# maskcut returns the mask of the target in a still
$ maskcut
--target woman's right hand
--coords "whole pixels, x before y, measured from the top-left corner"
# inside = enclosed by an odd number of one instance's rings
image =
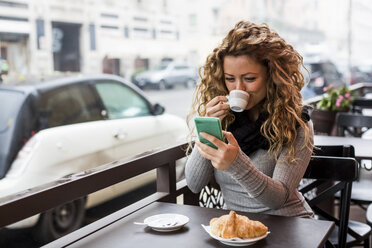
[[[226,102],[228,100],[226,96],[215,96],[206,106],[206,116],[209,117],[216,117],[220,119],[220,122],[226,116],[229,110],[229,105],[223,103]]]

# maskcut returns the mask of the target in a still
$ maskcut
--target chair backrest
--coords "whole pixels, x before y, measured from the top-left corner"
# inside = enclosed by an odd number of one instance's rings
[[[350,157],[354,158],[355,156],[355,151],[354,146],[350,145],[324,145],[322,146],[316,146],[313,151],[313,155],[318,156],[323,156],[342,157]]]
[[[358,98],[353,101],[353,112],[356,112],[361,113],[363,109],[372,109],[372,99],[368,98]]]
[[[372,228],[372,203],[370,204],[369,205],[366,211],[366,220],[367,224],[371,226]]]
[[[358,164],[354,157],[354,148],[351,146],[321,146],[316,148],[303,178],[314,179],[310,184],[308,184],[298,190],[303,194],[308,203],[315,213],[326,219],[333,221],[339,226],[338,241],[338,247],[345,247],[348,228],[352,182],[358,178]],[[318,205],[329,198],[333,198],[337,192],[340,192],[340,206],[338,216],[337,218],[321,209]],[[318,188],[321,187],[323,191],[310,198],[304,194]],[[327,153],[331,155],[329,157]]]
[[[359,137],[367,130],[362,130],[362,128],[368,128],[366,129],[372,128],[372,116],[366,116],[361,114],[355,113],[345,113],[339,112],[336,116],[336,121],[335,121],[338,128],[337,132],[338,136],[345,136],[345,133],[348,133],[355,137]]]

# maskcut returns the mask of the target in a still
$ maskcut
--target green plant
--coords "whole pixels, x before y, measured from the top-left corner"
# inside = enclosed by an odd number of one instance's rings
[[[336,89],[335,89],[333,85],[328,86],[330,87],[324,87],[323,91],[325,92],[325,93],[322,98],[317,104],[317,108],[321,110],[342,111],[348,110],[352,105],[353,104],[354,96],[354,92],[346,87],[346,86]]]

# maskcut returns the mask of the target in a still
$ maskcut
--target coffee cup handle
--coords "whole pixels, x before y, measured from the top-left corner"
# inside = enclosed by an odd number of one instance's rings
[[[222,103],[230,105],[229,102],[229,96],[228,95],[226,96],[227,100],[228,101]]]

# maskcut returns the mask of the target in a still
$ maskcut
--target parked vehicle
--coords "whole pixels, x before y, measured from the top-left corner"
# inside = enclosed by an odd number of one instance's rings
[[[197,69],[184,63],[174,62],[169,62],[171,63],[162,64],[152,70],[142,72],[136,75],[134,82],[137,86],[141,88],[150,87],[160,89],[160,90],[174,87],[176,85],[183,85],[188,88],[189,87],[193,87],[196,83],[198,79]]]
[[[323,88],[327,86],[332,85],[337,88],[346,85],[346,81],[344,80],[343,75],[339,72],[337,68],[331,61],[325,60],[306,60],[305,58],[304,63],[305,67],[309,70],[310,74],[310,78],[307,87],[317,95],[323,94]],[[304,72],[305,80],[308,77],[306,72]]]
[[[372,68],[370,65],[369,67],[365,65],[363,66],[354,66],[351,70],[350,84],[354,84],[364,82],[372,82]]]
[[[16,86],[0,85],[0,159],[0,198],[77,172],[93,168],[123,158],[131,156],[160,147],[164,147],[185,140],[187,129],[186,123],[182,118],[164,113],[164,108],[158,104],[152,104],[137,87],[117,76],[104,74],[96,76],[78,76],[52,80],[41,84]],[[151,182],[155,180],[155,172],[137,178],[129,180],[61,206],[55,209],[13,224],[10,228],[34,227],[39,240],[48,242],[76,229],[80,226],[83,220],[85,209],[96,205]]]
[[[368,62],[370,63],[365,63],[358,66],[358,69],[363,72],[367,74],[368,78],[368,81],[371,82],[372,80],[372,62]]]

